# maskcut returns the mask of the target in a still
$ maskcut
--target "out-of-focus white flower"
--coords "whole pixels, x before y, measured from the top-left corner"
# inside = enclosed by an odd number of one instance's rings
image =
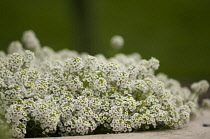
[[[8,54],[19,53],[23,52],[23,48],[21,43],[18,41],[14,41],[12,42],[11,42],[8,48]]]
[[[124,44],[124,40],[123,37],[119,35],[116,35],[111,38],[110,43],[113,48],[120,49],[122,48]]]
[[[32,30],[27,30],[29,31],[25,31],[23,34],[22,40],[25,44],[25,45],[27,48],[28,49],[35,51],[41,48],[41,47],[40,43],[35,34]]]
[[[6,55],[4,51],[0,51],[0,58],[4,58]]]
[[[210,109],[210,99],[203,99],[202,101],[202,105],[201,105],[203,108]]]
[[[193,83],[191,86],[192,91],[195,93],[200,94],[207,91],[209,87],[209,83],[205,80],[203,80],[196,83]]]

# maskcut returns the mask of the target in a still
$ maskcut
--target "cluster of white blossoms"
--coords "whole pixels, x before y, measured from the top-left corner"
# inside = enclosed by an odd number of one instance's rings
[[[123,44],[124,46],[124,41],[123,37],[119,35],[116,35],[112,37],[110,41],[111,46],[116,49],[118,49],[122,48]]]
[[[99,133],[113,133],[137,131],[150,129],[179,128],[186,124],[190,120],[190,115],[198,106],[198,96],[203,92],[207,91],[209,85],[207,81],[201,81],[192,85],[191,89],[181,86],[179,82],[162,74],[154,75],[159,66],[159,61],[154,58],[148,60],[142,59],[140,55],[135,53],[130,55],[118,54],[111,58],[107,59],[102,55],[91,56],[85,53],[80,54],[74,51],[67,50],[63,50],[56,52],[48,47],[41,47],[39,41],[31,30],[23,33],[23,45],[17,41],[11,43],[8,49],[8,54],[0,51],[0,106],[1,116],[5,116],[6,120],[11,126],[11,132],[14,138],[45,136],[56,136],[79,135]],[[206,104],[210,103],[206,101]]]

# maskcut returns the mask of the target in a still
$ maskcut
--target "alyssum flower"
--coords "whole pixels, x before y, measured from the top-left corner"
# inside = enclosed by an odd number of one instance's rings
[[[80,54],[74,51],[66,50],[55,52],[48,47],[41,47],[39,41],[31,30],[23,33],[23,45],[17,41],[11,43],[8,49],[8,55],[0,51],[0,105],[1,117],[5,117],[7,123],[11,125],[10,131],[15,138],[21,138],[25,136],[50,136],[81,135],[93,133],[130,132],[136,130],[145,130],[157,128],[178,128],[183,126],[189,121],[191,112],[195,112],[198,107],[198,96],[207,90],[209,86],[208,82],[203,80],[197,83],[192,84],[191,89],[181,86],[179,82],[162,74],[154,75],[159,66],[159,61],[154,58],[148,60],[142,59],[139,54],[123,55],[125,54],[118,54],[108,60],[102,55],[91,56],[87,54]],[[119,47],[124,43],[121,37],[114,37],[111,42]],[[205,100],[203,104],[205,107],[209,106],[209,100]],[[33,131],[38,130],[38,132]]]

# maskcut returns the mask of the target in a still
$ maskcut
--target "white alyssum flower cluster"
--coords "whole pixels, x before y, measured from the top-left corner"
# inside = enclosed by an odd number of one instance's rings
[[[102,55],[91,56],[85,53],[79,54],[75,51],[65,50],[55,52],[48,47],[41,47],[39,41],[32,31],[26,31],[23,35],[23,42],[25,49],[23,48],[21,43],[17,41],[11,43],[8,49],[8,55],[0,51],[0,104],[1,116],[5,116],[7,123],[11,124],[11,130],[13,137],[20,138],[33,134],[33,136],[47,136],[54,135],[58,136],[76,135],[80,135],[96,133],[110,133],[127,132],[152,129],[157,128],[178,128],[183,126],[189,121],[190,115],[198,106],[198,95],[208,90],[209,85],[207,81],[201,81],[192,85],[191,89],[181,86],[179,82],[162,74],[154,75],[159,66],[159,61],[154,58],[148,60],[142,59],[139,54],[123,55],[125,54],[117,54],[114,58],[107,59]],[[37,130],[42,132],[35,132]]]
[[[203,99],[202,102],[201,106],[205,109],[210,109],[210,99]]]
[[[118,49],[122,48],[124,44],[124,40],[122,36],[118,35],[114,35],[111,39],[110,42],[111,46],[116,49]]]

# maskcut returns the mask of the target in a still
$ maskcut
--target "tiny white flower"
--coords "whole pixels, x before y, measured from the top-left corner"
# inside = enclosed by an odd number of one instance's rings
[[[111,38],[110,43],[113,48],[120,49],[122,48],[124,44],[124,40],[123,37],[119,35],[116,35]]]

